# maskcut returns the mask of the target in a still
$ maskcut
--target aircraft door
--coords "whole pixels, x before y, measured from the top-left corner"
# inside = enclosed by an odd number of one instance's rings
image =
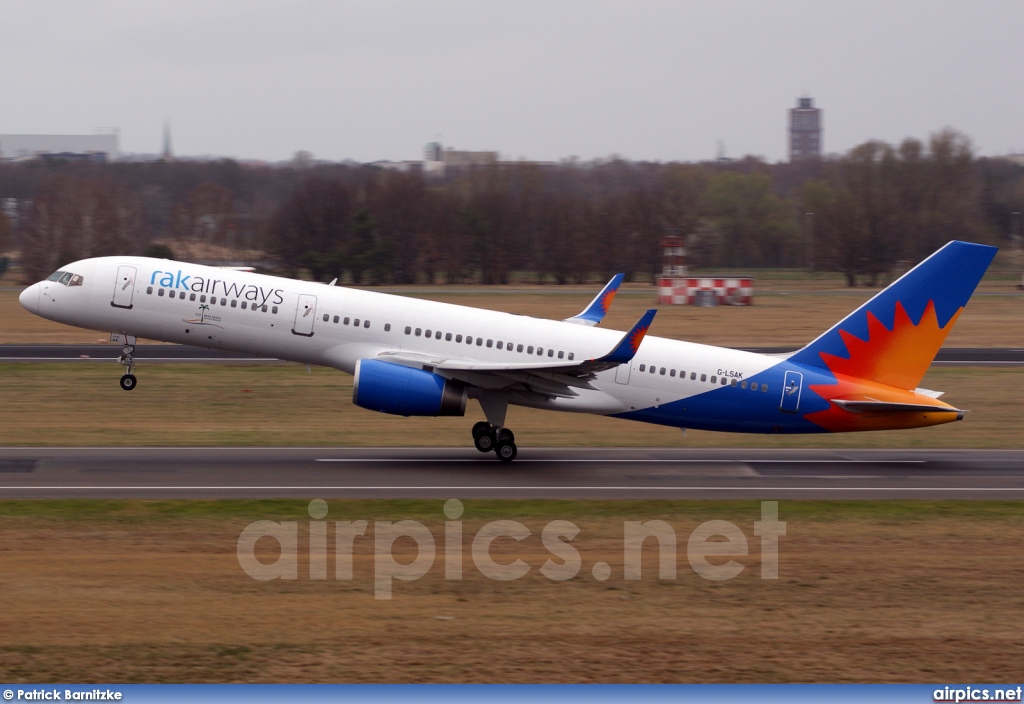
[[[782,395],[779,407],[781,411],[794,413],[798,411],[800,398],[802,390],[802,373],[791,371],[787,371],[785,375]]]
[[[616,368],[615,380],[618,384],[622,384],[624,385],[629,383],[630,371],[632,366],[632,362],[621,364]]]
[[[136,275],[136,267],[123,265],[118,267],[117,275],[111,303],[111,306],[128,309],[133,308],[133,301],[134,287]]]
[[[298,300],[292,332],[297,335],[312,337],[313,333],[313,327],[316,314],[316,308],[317,300],[316,296],[305,294],[300,294]]]

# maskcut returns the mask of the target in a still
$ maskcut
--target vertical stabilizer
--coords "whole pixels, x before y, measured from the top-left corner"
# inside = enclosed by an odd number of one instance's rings
[[[833,373],[877,382],[905,389],[916,388],[995,255],[998,248],[953,240],[937,251],[808,345],[794,354],[789,360],[808,366],[827,369]]]

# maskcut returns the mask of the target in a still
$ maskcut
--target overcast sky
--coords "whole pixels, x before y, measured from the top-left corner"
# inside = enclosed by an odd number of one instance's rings
[[[99,127],[119,127],[123,152],[160,152],[164,120],[170,122],[175,154],[283,160],[302,149],[329,160],[420,159],[424,145],[438,137],[448,147],[498,150],[504,158],[555,160],[568,157],[698,161],[714,157],[720,139],[728,156],[758,155],[772,161],[785,159],[787,110],[805,93],[824,111],[824,151],[841,153],[870,138],[894,142],[951,126],[969,135],[982,155],[1024,150],[1024,1],[860,0],[846,2],[783,0],[741,2],[627,1],[292,0],[277,2],[250,0],[96,1],[6,0],[0,7],[0,133],[92,133]]]

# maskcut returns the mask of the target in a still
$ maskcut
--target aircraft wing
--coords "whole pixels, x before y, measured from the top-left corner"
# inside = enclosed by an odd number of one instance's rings
[[[543,395],[571,397],[578,395],[573,388],[592,388],[589,383],[596,373],[630,362],[635,355],[658,310],[650,309],[626,332],[614,348],[604,355],[586,360],[573,360],[513,362],[482,362],[459,357],[449,358],[403,350],[382,352],[376,359],[397,364],[427,369],[441,376],[489,390],[495,390],[520,385]]]
[[[599,324],[607,313],[614,298],[624,278],[624,273],[617,273],[580,314],[562,321],[572,323],[593,326]]]

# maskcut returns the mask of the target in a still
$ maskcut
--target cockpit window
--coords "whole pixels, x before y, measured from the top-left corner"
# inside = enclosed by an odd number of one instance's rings
[[[68,286],[82,286],[85,278],[80,275],[75,274],[66,271],[56,271],[47,278],[47,281],[53,281]]]

